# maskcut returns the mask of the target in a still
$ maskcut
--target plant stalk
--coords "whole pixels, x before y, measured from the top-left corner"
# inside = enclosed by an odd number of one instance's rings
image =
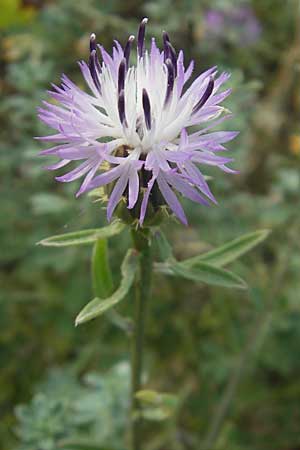
[[[140,230],[133,230],[132,235],[134,247],[140,254],[139,265],[139,269],[136,280],[135,287],[135,296],[134,329],[132,336],[132,352],[131,371],[132,375],[131,384],[131,446],[132,450],[142,450],[142,427],[141,408],[138,400],[135,395],[141,389],[142,381],[143,360],[145,327],[146,319],[147,305],[151,292],[152,270],[152,252],[148,233]]]

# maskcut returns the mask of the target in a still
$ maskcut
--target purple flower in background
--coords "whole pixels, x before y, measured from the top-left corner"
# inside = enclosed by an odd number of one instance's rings
[[[238,46],[243,47],[253,44],[259,39],[261,32],[261,26],[253,10],[245,5],[233,8],[221,10],[215,10],[211,9],[206,12],[204,18],[205,26],[208,34],[221,39],[222,40],[227,39],[231,37],[232,39]]]
[[[207,28],[211,31],[212,31],[216,33],[220,33],[221,29],[223,31],[225,23],[224,22],[224,15],[222,11],[216,10],[208,10],[205,15],[205,23]]]
[[[234,173],[227,165],[232,159],[218,153],[227,149],[222,145],[233,139],[238,132],[210,130],[229,117],[224,108],[219,105],[230,93],[230,88],[219,93],[221,86],[229,79],[229,73],[218,74],[215,66],[198,76],[187,88],[186,84],[192,75],[194,63],[185,68],[183,50],[177,54],[171,43],[167,33],[163,32],[163,51],[159,50],[153,37],[150,51],[145,49],[144,40],[147,19],[143,19],[138,30],[137,45],[137,65],[130,64],[130,56],[134,36],[130,36],[124,48],[116,40],[112,55],[108,54],[102,46],[96,44],[96,36],[92,34],[90,40],[90,56],[88,65],[83,61],[78,64],[91,93],[84,92],[63,74],[61,87],[53,86],[53,90],[49,92],[52,98],[59,102],[59,106],[44,101],[44,108],[39,109],[39,118],[55,130],[56,134],[40,138],[55,144],[53,148],[42,151],[41,155],[52,155],[60,158],[59,162],[47,167],[50,170],[60,169],[74,161],[81,161],[79,165],[64,175],[56,177],[57,181],[68,182],[84,177],[77,195],[108,184],[113,183],[107,206],[107,216],[109,221],[122,196],[126,196],[128,209],[139,208],[138,212],[140,224],[145,220],[148,202],[153,202],[158,193],[165,203],[183,223],[187,223],[183,209],[174,191],[200,204],[208,205],[209,201],[216,202],[199,167],[216,166],[225,172]],[[188,134],[188,128],[198,126],[198,130]],[[102,58],[101,64],[98,57],[99,50]]]

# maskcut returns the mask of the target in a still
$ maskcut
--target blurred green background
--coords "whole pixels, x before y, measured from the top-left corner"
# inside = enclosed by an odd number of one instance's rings
[[[234,266],[234,270],[250,283],[246,292],[204,287],[191,282],[156,276],[147,327],[147,352],[145,364],[145,387],[177,394],[179,401],[174,415],[165,421],[156,416],[146,425],[144,450],[300,450],[300,268],[299,245],[300,79],[300,6],[298,0],[188,0],[183,1],[91,0],[0,0],[0,149],[1,200],[0,219],[1,270],[0,313],[0,448],[22,450],[124,450],[128,411],[129,343],[123,332],[104,317],[75,329],[73,324],[76,314],[91,297],[90,268],[90,248],[50,249],[35,246],[38,241],[52,234],[105,225],[105,214],[101,207],[86,197],[74,200],[75,186],[56,183],[51,173],[43,171],[46,160],[36,156],[42,147],[32,136],[43,135],[47,129],[37,120],[36,110],[52,81],[58,83],[62,71],[83,86],[76,60],[87,59],[89,34],[95,32],[99,41],[110,49],[115,38],[122,42],[135,31],[142,16],[150,17],[147,38],[153,35],[160,39],[162,29],[167,29],[176,49],[185,48],[186,57],[196,59],[196,73],[215,64],[233,74],[230,83],[233,93],[225,105],[235,114],[227,128],[241,131],[239,136],[230,146],[241,174],[232,176],[212,171],[211,185],[220,206],[207,209],[184,202],[190,223],[187,229],[173,223],[165,230],[179,258],[188,256],[259,228],[271,228],[273,232],[267,241]],[[128,244],[123,235],[110,242],[111,261],[117,278],[120,258]],[[125,316],[132,313],[129,299],[119,309]]]

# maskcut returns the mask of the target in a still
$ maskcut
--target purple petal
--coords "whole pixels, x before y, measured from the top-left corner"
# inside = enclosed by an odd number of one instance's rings
[[[182,167],[181,169],[183,173],[187,172],[186,173],[194,185],[196,185],[199,190],[214,203],[217,204],[217,202],[208,185],[204,177],[198,168],[191,162],[186,162],[184,165],[184,170]]]
[[[62,182],[70,182],[75,180],[81,177],[86,174],[89,170],[96,166],[98,167],[98,161],[94,160],[89,160],[83,163],[76,168],[70,172],[66,173],[66,174],[61,176],[55,177],[56,180]]]
[[[202,141],[205,142],[221,143],[225,143],[230,141],[234,139],[239,133],[238,131],[217,131],[206,135],[201,137]]]
[[[56,155],[64,159],[76,160],[85,159],[91,157],[95,155],[95,148],[86,146],[85,147],[71,148],[62,148],[61,150],[57,150]]]
[[[204,128],[203,129],[189,135],[189,139],[190,141],[199,136],[204,134],[211,129],[215,127],[226,120],[227,120],[232,117],[232,114],[228,114],[228,115],[222,117],[214,121],[208,126]]]
[[[114,43],[116,47],[119,57],[122,57],[123,59],[124,54],[123,49],[120,43],[116,40],[114,40]]]
[[[151,67],[152,67],[156,66],[154,65],[161,61],[161,55],[159,50],[156,44],[155,38],[152,38],[151,44],[150,57],[151,63]]]
[[[45,169],[50,170],[55,170],[63,167],[69,163],[70,161],[71,160],[64,159],[58,162],[44,167]]]
[[[223,72],[215,81],[215,91],[217,91],[223,83],[224,84],[230,78],[231,74],[229,73]]]
[[[63,135],[59,133],[59,134],[52,135],[40,137],[35,137],[36,140],[39,140],[49,142],[61,142],[66,141],[66,139]]]
[[[99,187],[110,183],[116,179],[121,175],[123,169],[122,165],[120,165],[97,176],[90,182],[88,188],[87,186],[81,193],[95,189]]]
[[[233,159],[231,158],[220,157],[213,154],[195,151],[192,157],[192,161],[209,165],[218,166],[220,166],[228,163],[233,161]]]
[[[177,61],[177,94],[179,98],[181,95],[184,84],[184,73],[183,56],[183,52],[181,51],[180,50],[179,55]]]
[[[183,195],[193,201],[207,206],[209,203],[198,193],[194,187],[192,187],[188,181],[181,178],[179,174],[173,173],[168,173],[170,174],[165,174],[165,177],[168,183]]]
[[[89,185],[91,182],[94,176],[97,171],[100,164],[100,160],[99,163],[99,165],[96,165],[89,171],[80,187],[80,188],[76,194],[76,197],[79,197],[84,191],[89,190]]]
[[[194,69],[194,61],[192,60],[189,65],[186,71],[185,70],[184,80],[184,84],[189,80],[191,76]]]
[[[129,177],[129,186],[128,205],[128,209],[132,209],[135,205],[137,201],[139,193],[139,178],[137,170],[133,169],[131,169]]]
[[[171,188],[170,188],[163,175],[160,173],[157,178],[158,185],[161,192],[166,201],[170,208],[183,224],[187,225],[187,220],[185,214],[181,205],[179,201],[174,193]]]
[[[122,196],[125,190],[128,183],[128,168],[120,177],[116,183],[112,192],[110,196],[109,201],[107,207],[107,217],[108,221],[110,221],[114,211]]]

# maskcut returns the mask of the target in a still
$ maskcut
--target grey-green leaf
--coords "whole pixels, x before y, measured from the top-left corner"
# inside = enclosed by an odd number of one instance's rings
[[[175,262],[170,263],[170,268],[176,276],[182,277],[191,280],[204,283],[209,285],[220,286],[231,288],[246,289],[247,285],[242,279],[230,271],[213,266],[213,265],[198,261],[193,267],[189,268],[181,263]]]
[[[103,228],[94,229],[90,229],[58,235],[53,236],[42,240],[38,243],[39,245],[55,247],[64,247],[69,246],[84,245],[93,243],[99,239],[103,239],[111,237],[120,233],[124,229],[125,225],[119,221],[116,221]]]
[[[172,248],[163,232],[160,230],[155,233],[155,235],[156,241],[160,255],[161,259],[164,261],[173,257]]]
[[[270,232],[270,230],[259,230],[254,232],[246,234],[242,236],[231,241],[224,245],[206,253],[198,255],[194,257],[185,260],[181,263],[187,268],[190,268],[195,266],[199,262],[205,262],[218,267],[221,267],[228,264],[232,262],[250,250],[261,242],[266,239]]]
[[[107,239],[98,239],[95,243],[93,248],[92,257],[92,277],[94,293],[96,297],[104,298],[110,296],[114,290],[112,276],[108,256],[108,252]]]
[[[119,287],[110,297],[103,299],[97,297],[87,304],[82,310],[76,318],[75,323],[76,326],[83,323],[88,321],[102,314],[120,302],[127,294],[133,282],[138,265],[138,255],[135,250],[130,249],[127,253],[122,264],[121,268],[121,272],[122,278]]]
[[[92,276],[94,295],[98,298],[106,298],[112,295],[114,288],[111,268],[109,263],[107,239],[98,239],[94,244],[92,255]],[[127,332],[131,332],[132,326],[130,319],[124,318],[112,308],[107,312],[109,320],[115,325]]]

